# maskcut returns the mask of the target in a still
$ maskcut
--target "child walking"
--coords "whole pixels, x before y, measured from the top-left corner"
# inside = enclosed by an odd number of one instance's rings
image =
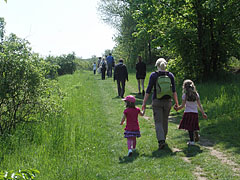
[[[135,102],[136,100],[134,96],[128,95],[130,96],[126,96],[123,100],[124,100],[126,105],[126,109],[124,110],[122,119],[120,125],[124,125],[123,124],[126,118],[126,125],[124,135],[125,138],[127,138],[128,152],[128,156],[131,156],[133,152],[136,148],[136,137],[141,137],[139,125],[138,120],[138,115],[144,116],[145,110],[143,111],[139,110],[141,109],[137,107],[135,107]]]
[[[194,81],[189,80],[185,80],[183,83],[183,88],[182,103],[180,106],[176,106],[173,108],[177,111],[185,107],[184,113],[181,121],[179,127],[179,129],[183,129],[188,130],[190,140],[188,143],[188,145],[193,145],[195,144],[193,140],[198,141],[199,140],[198,129],[199,131],[198,111],[198,106],[200,110],[204,119],[207,119],[207,116],[203,109],[202,105],[201,104],[199,95],[193,82]],[[195,139],[194,139],[194,135],[195,135]]]

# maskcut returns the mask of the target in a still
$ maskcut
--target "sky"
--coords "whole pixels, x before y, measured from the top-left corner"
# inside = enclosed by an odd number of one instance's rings
[[[52,55],[57,56],[70,53],[75,52],[76,56],[84,58],[90,58],[94,55],[101,57],[106,49],[112,49],[115,45],[113,38],[115,31],[108,25],[103,23],[97,13],[97,5],[100,0],[10,0],[6,3],[2,0],[0,0],[0,17],[4,17],[6,24],[6,35],[12,33],[16,34],[20,38],[28,40],[30,43],[33,51],[43,56]]]

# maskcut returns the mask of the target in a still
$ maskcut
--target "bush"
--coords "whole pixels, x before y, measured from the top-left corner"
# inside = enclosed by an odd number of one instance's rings
[[[76,57],[75,58],[75,53],[72,53],[72,54],[57,56],[58,57],[49,56],[46,58],[46,62],[49,62],[57,68],[58,75],[71,74],[73,74],[76,70],[76,65],[75,61]]]
[[[0,53],[0,134],[10,133],[12,129],[15,129],[17,124],[36,121],[43,121],[46,116],[54,113],[58,113],[60,109],[57,101],[61,98],[61,93],[55,81],[45,78],[52,69],[50,65],[36,55],[31,53],[31,49],[28,42],[19,38],[16,35],[12,34],[0,45],[1,52]],[[52,96],[58,92],[57,96]],[[38,119],[33,115],[38,115]]]

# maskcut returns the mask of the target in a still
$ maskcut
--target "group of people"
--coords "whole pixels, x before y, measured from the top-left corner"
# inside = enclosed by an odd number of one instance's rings
[[[102,81],[103,80],[105,80],[106,72],[107,70],[107,75],[108,77],[112,77],[112,69],[114,68],[115,64],[114,58],[113,57],[111,53],[109,53],[109,55],[104,58],[100,57],[99,58],[96,65],[96,62],[94,62],[93,67],[93,72],[95,75],[97,70],[99,74],[100,72],[101,74]]]
[[[115,65],[115,61],[111,53],[109,53],[109,56],[106,56],[106,62],[104,58],[99,57],[98,63],[94,62],[93,67],[93,71],[95,75],[98,68],[99,73],[101,73],[102,80],[106,79],[105,78],[106,71],[107,71],[107,75],[110,79],[112,76],[113,67],[114,69],[113,80],[117,82],[118,96],[122,98],[124,97],[125,89],[125,84],[127,80],[128,82],[128,73],[126,65],[124,64],[122,59],[119,60],[118,64]],[[136,65],[136,77],[138,81],[138,86],[139,94],[145,94],[144,87],[144,80],[146,76],[146,65],[142,60],[141,56],[138,57],[138,62]],[[142,91],[141,93],[141,89],[142,87]]]
[[[159,58],[156,62],[157,71],[151,73],[145,95],[143,101],[142,106],[142,110],[135,106],[135,97],[131,95],[127,96],[123,99],[126,105],[120,125],[124,125],[123,124],[126,119],[126,125],[124,135],[125,138],[127,138],[128,152],[128,156],[132,155],[136,148],[136,138],[141,137],[140,129],[138,119],[138,115],[142,116],[145,114],[146,106],[147,101],[153,89],[152,100],[152,107],[155,126],[156,135],[159,149],[163,149],[166,144],[166,138],[168,131],[168,118],[172,105],[172,98],[175,102],[174,109],[177,111],[183,108],[185,108],[183,116],[178,129],[184,129],[188,131],[190,140],[187,145],[194,145],[199,139],[199,135],[198,106],[202,114],[203,118],[207,118],[200,101],[200,97],[193,82],[188,79],[183,82],[182,93],[182,103],[183,104],[179,105],[176,89],[174,75],[170,72],[166,71],[167,63],[164,58]],[[137,76],[143,78],[144,80],[145,76]],[[144,91],[144,85],[143,87],[143,93]],[[168,88],[170,90],[164,90]]]
[[[102,79],[105,79],[105,71],[107,70],[108,77],[112,77],[112,70],[114,67],[114,73],[113,80],[117,82],[118,96],[122,98],[125,102],[126,108],[123,113],[123,117],[119,125],[123,125],[126,120],[126,124],[124,137],[127,138],[128,152],[128,156],[132,155],[136,148],[136,138],[141,137],[140,129],[137,115],[144,116],[147,102],[151,93],[152,93],[152,108],[156,134],[159,149],[163,149],[166,144],[166,138],[168,131],[168,119],[172,105],[172,99],[175,103],[174,108],[177,111],[183,108],[185,108],[182,119],[179,125],[179,129],[183,129],[188,131],[189,137],[188,145],[194,145],[199,139],[199,135],[198,106],[202,114],[203,118],[207,118],[200,101],[200,97],[197,91],[193,81],[188,79],[183,82],[182,91],[182,104],[179,105],[175,82],[175,78],[173,74],[166,70],[167,66],[167,61],[163,58],[158,59],[155,64],[157,71],[151,73],[146,91],[144,89],[144,82],[146,75],[146,64],[142,60],[141,56],[138,57],[138,61],[136,64],[136,78],[138,82],[138,94],[142,94],[144,98],[141,109],[135,106],[136,97],[129,95],[124,98],[125,88],[125,84],[128,79],[128,73],[127,68],[122,59],[115,65],[114,59],[110,53],[106,58],[108,60],[106,61],[100,58],[97,67],[101,67]]]

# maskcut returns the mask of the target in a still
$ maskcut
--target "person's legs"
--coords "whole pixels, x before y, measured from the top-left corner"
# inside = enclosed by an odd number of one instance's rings
[[[133,137],[133,149],[136,149],[136,137]]]
[[[103,79],[105,79],[106,68],[103,72]]]
[[[128,156],[131,156],[132,154],[132,147],[131,149],[132,143],[132,138],[127,138],[128,152]]]
[[[125,80],[121,80],[121,97],[123,98],[124,97],[125,89]]]
[[[163,126],[165,138],[165,140],[168,132],[168,119],[170,112],[172,104],[172,103],[171,99],[167,100],[164,100],[163,102],[164,106],[163,111]]]
[[[131,147],[132,145],[132,138],[127,138],[127,139],[128,150],[133,148]]]
[[[103,81],[104,78],[104,72],[105,71],[101,70],[101,75]]]
[[[156,132],[157,140],[160,141],[164,140],[165,142],[165,135],[163,127],[163,108],[162,104],[160,100],[154,99],[152,104],[154,120],[155,122],[155,128]]]
[[[188,131],[190,140],[191,141],[192,141],[193,143],[194,139],[193,131]]]
[[[109,77],[112,77],[112,63],[109,68]]]
[[[138,83],[138,91],[140,95],[141,93],[141,88],[140,83],[140,79],[137,79]]]
[[[143,97],[145,95],[144,86],[144,79],[141,79],[142,92]]]
[[[120,80],[117,80],[117,84],[118,92],[118,96],[121,96],[121,87]]]
[[[144,79],[141,79],[141,84],[143,92],[144,90]]]

